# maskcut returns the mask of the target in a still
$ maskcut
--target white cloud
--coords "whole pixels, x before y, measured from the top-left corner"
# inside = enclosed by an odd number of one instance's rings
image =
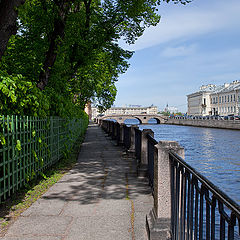
[[[188,46],[169,47],[163,50],[162,55],[162,56],[167,57],[179,57],[191,55],[195,53],[197,48],[196,44],[192,44]]]
[[[162,18],[160,23],[158,26],[147,29],[142,37],[138,39],[134,45],[128,45],[121,43],[124,47],[130,50],[139,50],[154,46],[159,44],[168,42],[172,40],[181,39],[187,39],[217,31],[236,27],[240,25],[240,1],[234,0],[230,1],[220,1],[213,6],[206,5],[203,9],[203,7],[200,8],[194,7],[194,1],[191,7],[181,8],[174,8],[173,12],[169,7],[168,12],[161,14]]]

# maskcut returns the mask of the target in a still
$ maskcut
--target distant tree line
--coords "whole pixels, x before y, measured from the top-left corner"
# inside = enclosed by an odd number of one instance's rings
[[[120,74],[124,73],[129,66],[128,61],[134,53],[121,48],[118,43],[119,39],[123,39],[126,43],[133,44],[143,33],[147,27],[157,25],[161,18],[157,13],[157,7],[162,2],[170,2],[186,4],[188,0],[63,0],[0,0],[0,114],[13,114],[43,116],[51,115],[62,116],[80,116],[86,103],[90,100],[95,101],[100,110],[108,109],[113,103],[116,95],[116,88],[115,84]]]

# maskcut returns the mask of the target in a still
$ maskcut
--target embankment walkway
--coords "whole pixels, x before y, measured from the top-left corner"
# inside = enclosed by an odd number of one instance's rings
[[[124,240],[128,239],[135,240],[140,240],[147,239],[147,235],[145,229],[146,217],[153,205],[153,200],[148,185],[147,180],[137,178],[135,168],[135,160],[126,156],[123,152],[122,147],[116,146],[97,125],[89,125],[84,142],[79,155],[78,162],[72,170],[67,174],[27,210],[12,224],[4,237],[0,239],[23,240],[61,240],[65,239],[78,240]]]

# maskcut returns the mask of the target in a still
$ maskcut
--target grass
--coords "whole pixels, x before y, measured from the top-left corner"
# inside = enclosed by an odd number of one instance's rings
[[[0,203],[0,237],[4,235],[11,223],[16,220],[17,217],[34,203],[38,199],[53,185],[61,179],[63,175],[67,173],[74,165],[76,163],[81,144],[83,141],[83,136],[76,142],[80,143],[74,145],[74,147],[68,157],[69,158],[62,158],[59,162],[54,165],[41,176],[31,182],[24,188],[20,190],[4,202]]]

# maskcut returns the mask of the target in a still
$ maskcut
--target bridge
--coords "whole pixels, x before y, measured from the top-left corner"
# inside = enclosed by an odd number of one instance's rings
[[[148,124],[149,120],[151,119],[155,119],[157,122],[157,124],[164,124],[167,120],[168,117],[162,116],[163,115],[153,114],[126,114],[118,115],[120,114],[116,114],[114,115],[106,115],[98,119],[100,119],[104,120],[111,119],[115,120],[119,123],[124,123],[125,120],[130,119],[135,119],[139,120],[140,124]]]

